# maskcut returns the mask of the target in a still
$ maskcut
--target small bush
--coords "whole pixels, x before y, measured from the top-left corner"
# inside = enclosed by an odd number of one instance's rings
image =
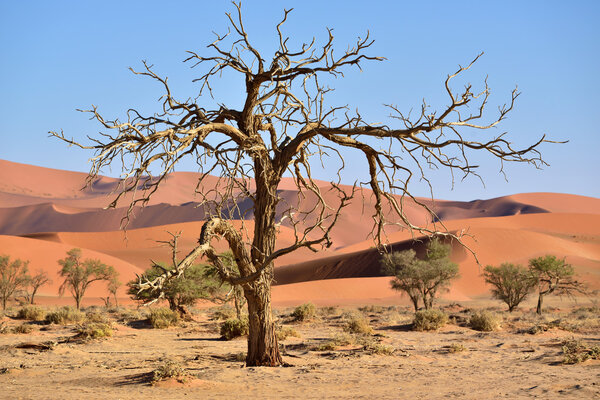
[[[489,332],[497,330],[500,328],[501,321],[501,317],[494,313],[486,311],[480,311],[472,314],[469,321],[469,326],[473,329],[480,331]]]
[[[112,324],[101,322],[88,322],[88,323],[81,325],[77,327],[77,336],[86,339],[97,339],[112,336],[113,332]]]
[[[31,325],[27,324],[22,324],[13,328],[13,332],[15,333],[22,334],[28,334],[32,332],[33,331],[33,327]]]
[[[151,310],[148,319],[153,328],[158,329],[164,329],[173,326],[177,325],[179,321],[179,317],[178,313],[167,308],[157,308]]]
[[[226,340],[230,340],[236,337],[247,335],[249,331],[248,320],[245,318],[239,319],[235,318],[231,318],[223,322],[221,326],[220,331],[221,338]]]
[[[224,306],[219,308],[212,313],[211,319],[216,320],[224,320],[231,319],[236,317],[236,310],[231,307],[227,306]]]
[[[174,378],[178,381],[184,383],[190,375],[188,373],[180,363],[175,361],[167,360],[156,369],[152,373],[152,382],[154,383],[172,378]]]
[[[329,306],[325,307],[322,307],[318,309],[320,315],[325,316],[333,316],[339,314],[340,312],[339,308],[334,306]]]
[[[277,340],[282,341],[288,338],[289,337],[300,337],[300,335],[293,327],[278,326],[276,332]]]
[[[43,321],[46,316],[46,312],[43,308],[36,306],[28,305],[23,307],[19,310],[17,314],[17,318],[35,321]]]
[[[295,308],[291,315],[297,321],[306,321],[310,320],[314,318],[316,314],[316,309],[313,303],[305,303]]]
[[[390,356],[394,354],[395,350],[395,348],[391,346],[379,343],[373,343],[365,345],[365,351],[369,352],[370,354],[385,355]]]
[[[6,322],[2,321],[0,321],[0,334],[8,334],[10,331]]]
[[[382,313],[387,310],[387,308],[379,305],[369,305],[367,306],[359,307],[359,311],[360,311],[367,314],[377,314]]]
[[[457,353],[465,351],[466,349],[464,345],[457,343],[452,343],[447,347],[448,351],[448,353]]]
[[[74,308],[69,306],[65,306],[57,310],[47,313],[45,320],[48,323],[56,324],[61,325],[65,325],[71,323],[77,323],[83,321],[85,315],[80,311]]]
[[[370,324],[368,319],[362,315],[354,315],[349,318],[345,321],[344,331],[351,333],[358,334],[369,335],[373,333],[373,330]]]
[[[334,350],[338,347],[342,346],[346,346],[356,344],[356,338],[348,333],[344,333],[342,334],[337,334],[331,339],[323,343],[319,344],[316,348],[317,351],[330,351]]]
[[[111,324],[111,321],[109,317],[103,312],[94,310],[95,311],[88,311],[86,314],[86,321],[89,322],[96,323]]]
[[[563,363],[568,364],[575,364],[584,362],[590,359],[600,359],[600,346],[596,346],[589,348],[580,340],[577,340],[572,338],[563,342],[562,350],[564,356]]]
[[[414,317],[413,324],[413,330],[420,331],[427,331],[436,330],[440,328],[445,325],[448,321],[448,316],[441,310],[433,309],[428,310],[421,310],[416,312]]]

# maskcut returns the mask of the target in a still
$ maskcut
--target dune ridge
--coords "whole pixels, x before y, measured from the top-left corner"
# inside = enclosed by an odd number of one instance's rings
[[[68,248],[81,247],[87,257],[98,258],[118,268],[124,283],[151,265],[151,261],[166,261],[170,259],[169,249],[156,241],[169,239],[169,233],[181,232],[180,255],[187,253],[196,243],[205,215],[193,191],[200,174],[191,172],[172,173],[144,210],[137,207],[125,233],[119,230],[126,208],[103,209],[110,201],[110,194],[120,185],[117,178],[99,177],[81,192],[87,174],[39,167],[0,160],[0,253],[31,260],[32,269],[45,269],[55,278],[57,274],[57,260],[64,257]],[[464,242],[479,258],[480,266],[469,250],[454,242],[452,260],[460,264],[461,276],[444,297],[458,301],[490,295],[481,277],[482,265],[506,262],[526,263],[529,258],[549,253],[564,257],[573,264],[580,275],[592,288],[600,288],[600,199],[559,193],[523,193],[491,199],[465,202],[442,200],[419,199],[437,212],[436,222],[413,201],[405,201],[406,212],[413,223],[467,233],[476,238],[465,237]],[[372,226],[371,211],[373,200],[371,190],[361,189],[352,203],[345,209],[332,233],[333,247],[317,254],[304,249],[276,260],[273,300],[278,305],[312,300],[325,304],[372,301],[389,301],[400,296],[389,288],[389,278],[380,276],[379,254],[368,237]],[[292,181],[286,177],[278,190],[282,199],[278,213],[290,206],[302,212],[310,209],[316,198],[310,194],[301,200]],[[400,250],[412,247],[422,253],[426,241],[398,228],[387,231],[391,250]],[[250,203],[242,200],[237,204],[242,211],[235,224],[252,234],[254,227]],[[277,249],[293,243],[294,231],[284,222],[279,228]],[[203,190],[218,189],[218,178],[206,176]],[[42,290],[42,296],[56,296],[57,283]],[[324,190],[323,197],[335,204],[337,194]],[[105,289],[99,285],[89,295],[104,296]],[[218,252],[226,249],[223,243],[216,243]],[[328,182],[318,182],[319,186],[326,189]],[[122,287],[120,295],[126,296]]]

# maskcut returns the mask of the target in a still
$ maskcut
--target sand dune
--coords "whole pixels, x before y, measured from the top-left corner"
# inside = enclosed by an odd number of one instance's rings
[[[168,232],[182,232],[179,245],[181,257],[195,246],[205,215],[192,191],[201,175],[197,173],[178,172],[171,174],[145,209],[136,208],[126,234],[118,230],[125,208],[103,210],[119,183],[116,178],[100,177],[81,192],[87,174],[31,166],[0,160],[0,253],[31,260],[32,269],[45,268],[54,278],[58,270],[57,260],[73,247],[83,248],[85,256],[101,259],[119,269],[123,282],[147,268],[151,261],[169,261],[170,250],[156,241],[170,239]],[[429,215],[415,203],[407,200],[403,206],[412,223],[474,235],[475,239],[466,237],[463,242],[477,253],[481,266],[465,248],[453,242],[453,260],[460,264],[461,278],[455,282],[446,297],[455,300],[473,299],[490,294],[481,277],[482,265],[509,262],[526,263],[529,258],[549,253],[564,257],[575,266],[578,274],[594,288],[600,288],[600,199],[565,194],[545,193],[528,193],[468,202],[420,199],[436,211],[439,221],[432,222]],[[345,209],[332,233],[333,247],[317,254],[303,249],[276,260],[274,301],[288,304],[313,299],[321,303],[339,304],[341,300],[359,302],[379,301],[400,298],[389,287],[389,278],[380,276],[379,255],[368,236],[372,227],[372,191],[361,189],[351,204]],[[287,177],[281,184],[279,193],[283,200],[278,206],[279,214],[291,206],[298,214],[310,211],[317,198],[312,193],[300,198],[292,181]],[[397,229],[388,231],[388,240],[395,251],[412,247],[423,253],[424,242],[414,242],[412,233]],[[247,220],[234,222],[252,234],[254,227],[250,202],[241,200],[238,205]],[[294,242],[293,230],[284,222],[279,231],[277,249]],[[324,196],[334,206],[339,200],[335,191],[327,191],[328,183],[318,181]],[[203,189],[218,188],[218,178],[206,176]],[[56,283],[44,289],[42,295],[55,295],[58,287]],[[105,289],[99,285],[90,294],[105,295]],[[217,251],[225,250],[224,243],[217,243]],[[316,217],[309,214],[306,220]]]
[[[47,272],[53,283],[41,287],[38,294],[40,296],[54,297],[58,296],[58,289],[62,282],[58,274],[61,268],[57,261],[66,257],[66,253],[75,246],[46,240],[0,235],[0,254],[8,255],[13,259],[18,258],[29,261],[29,272],[35,272],[41,270]],[[141,269],[127,262],[103,253],[87,249],[82,249],[83,258],[99,259],[104,263],[112,266],[120,273],[119,278],[122,283],[135,278],[135,275],[141,273]],[[100,282],[91,284],[86,293],[86,297],[107,297],[106,283]],[[125,286],[119,290],[119,296],[125,297]],[[65,296],[70,297],[68,291]]]

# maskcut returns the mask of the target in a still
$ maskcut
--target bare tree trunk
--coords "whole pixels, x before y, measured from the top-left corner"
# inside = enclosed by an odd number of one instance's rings
[[[417,296],[410,296],[412,302],[414,307],[415,312],[419,311],[418,310],[418,303],[419,297]]]
[[[543,298],[544,295],[541,293],[540,292],[538,299],[537,307],[536,312],[539,316],[540,315],[542,314]]]
[[[248,349],[246,360],[246,366],[277,366],[282,364],[282,358],[280,354],[271,310],[270,287],[270,280],[263,277],[252,284],[252,288],[245,288],[245,296],[247,300],[249,324]]]

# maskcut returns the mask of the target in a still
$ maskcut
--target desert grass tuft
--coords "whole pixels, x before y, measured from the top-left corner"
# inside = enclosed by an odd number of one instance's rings
[[[46,322],[51,324],[64,325],[72,323],[79,323],[85,319],[85,314],[78,310],[73,307],[67,306],[61,308],[47,313],[45,319]]]
[[[46,311],[42,308],[38,306],[32,305],[27,305],[18,310],[17,318],[35,321],[43,321],[46,316]]]
[[[413,330],[420,331],[428,331],[437,330],[445,325],[448,321],[448,316],[441,310],[433,309],[428,310],[420,310],[416,312],[414,317],[413,324]]]
[[[167,308],[157,308],[151,310],[148,319],[149,322],[154,329],[164,329],[172,326],[176,326],[179,322],[179,317],[178,313]]]
[[[190,375],[185,369],[180,362],[172,360],[166,360],[160,365],[152,372],[152,383],[155,383],[173,378],[182,383],[186,382]]]
[[[316,308],[314,304],[310,303],[305,303],[295,308],[291,315],[294,319],[294,320],[302,322],[308,321],[314,319],[316,315]]]
[[[472,329],[480,331],[489,332],[498,330],[500,327],[502,319],[498,314],[488,311],[477,311],[471,315],[469,321],[469,325]]]
[[[247,335],[249,331],[249,326],[248,319],[246,318],[239,319],[235,318],[230,318],[222,323],[220,329],[220,334],[222,339],[227,340],[231,340],[234,338],[242,336]]]

